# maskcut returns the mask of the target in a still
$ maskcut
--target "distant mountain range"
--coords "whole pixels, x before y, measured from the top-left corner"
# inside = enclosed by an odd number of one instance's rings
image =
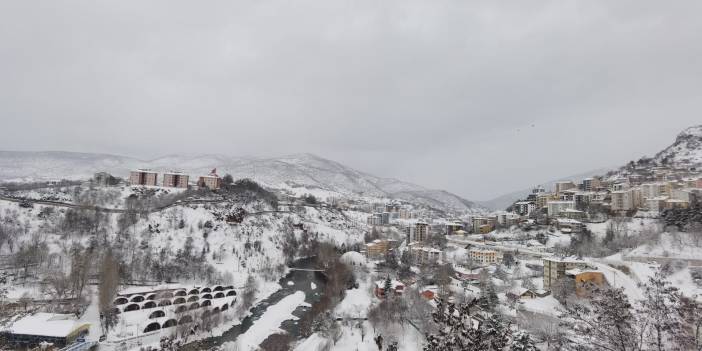
[[[65,179],[85,179],[91,177],[95,172],[104,171],[126,178],[131,170],[138,168],[149,168],[161,171],[178,170],[195,176],[207,174],[215,167],[221,175],[228,173],[235,178],[252,178],[268,187],[286,189],[297,188],[322,190],[333,194],[398,199],[425,205],[438,209],[463,211],[482,210],[478,205],[459,196],[442,190],[429,189],[418,185],[390,178],[377,177],[351,168],[334,161],[322,158],[311,154],[299,154],[269,158],[252,158],[217,155],[188,156],[172,155],[149,160],[145,160],[115,155],[53,151],[45,152],[30,152],[0,151],[0,181],[27,181]]]
[[[687,128],[677,135],[675,142],[656,154],[652,160],[657,164],[667,164],[679,167],[702,167],[702,125]],[[503,195],[487,201],[477,201],[478,204],[487,208],[499,210],[506,208],[516,201],[524,198],[530,193],[531,189],[522,190]],[[578,181],[585,178],[597,175],[602,175],[615,168],[602,168],[546,182],[541,185],[548,189],[553,187],[557,181],[568,180]]]

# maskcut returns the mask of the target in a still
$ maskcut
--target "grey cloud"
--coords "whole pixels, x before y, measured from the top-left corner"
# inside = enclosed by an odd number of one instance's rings
[[[45,2],[7,1],[0,3],[0,113],[3,128],[0,149],[35,150],[55,149],[120,153],[144,158],[178,152],[271,155],[299,152],[315,153],[381,176],[390,176],[452,191],[473,199],[487,198],[550,179],[622,162],[662,149],[684,127],[699,122],[702,64],[702,23],[697,19],[702,3],[695,1],[660,2],[652,1],[542,1],[512,4],[490,1],[216,1],[203,3],[172,1],[97,1]]]

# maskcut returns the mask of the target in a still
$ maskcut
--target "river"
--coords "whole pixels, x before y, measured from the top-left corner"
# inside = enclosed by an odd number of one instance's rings
[[[322,273],[318,272],[293,270],[279,281],[280,289],[258,304],[251,308],[251,314],[242,320],[240,324],[234,326],[218,337],[212,337],[188,344],[181,348],[183,350],[209,350],[216,349],[226,342],[232,342],[254,325],[259,318],[267,311],[268,307],[274,305],[286,297],[298,291],[305,292],[305,302],[312,304],[319,299],[326,284],[326,278]],[[296,339],[300,339],[300,332],[296,321],[292,320],[286,320],[280,327]],[[315,268],[316,260],[315,258],[298,259],[290,268]],[[293,313],[296,317],[301,318],[310,310],[306,307],[298,307]],[[311,288],[314,282],[315,289]]]

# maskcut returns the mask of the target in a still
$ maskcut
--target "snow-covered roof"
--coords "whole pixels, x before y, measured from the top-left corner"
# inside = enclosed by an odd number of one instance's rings
[[[68,314],[35,313],[37,314],[27,316],[16,321],[9,329],[13,334],[34,335],[57,337],[66,337],[78,328],[88,324],[80,324],[74,315]]]

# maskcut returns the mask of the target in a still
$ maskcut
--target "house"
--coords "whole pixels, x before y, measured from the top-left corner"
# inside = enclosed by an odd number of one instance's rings
[[[88,333],[90,324],[78,322],[78,319],[72,314],[35,313],[35,314],[26,316],[16,321],[6,330],[7,334],[8,344],[16,346],[19,349],[29,348],[34,347],[42,343],[50,343],[57,347],[64,347],[72,343],[78,338]]]
[[[381,299],[386,297],[386,293],[385,288],[386,284],[386,280],[379,280],[375,282],[374,293],[376,297],[381,298]],[[390,280],[390,284],[392,291],[392,293],[396,296],[402,295],[404,291],[405,285],[399,281],[395,280]]]
[[[578,233],[582,231],[584,227],[583,223],[579,221],[574,219],[564,218],[558,218],[556,221],[556,226],[561,232],[566,233]]]
[[[221,184],[222,180],[217,174],[214,168],[209,175],[204,176],[200,176],[198,182],[198,186],[201,188],[206,188],[212,190],[216,190],[221,188]]]
[[[546,257],[542,259],[543,263],[543,288],[550,291],[553,284],[560,279],[566,277],[566,271],[577,268],[585,269],[587,266],[585,262],[576,258],[570,257],[561,257],[553,256],[551,257]]]
[[[428,289],[421,292],[420,295],[427,300],[434,300],[435,296],[436,298],[436,293],[433,291]]]
[[[145,186],[157,186],[158,176],[157,172],[146,169],[138,169],[130,172],[129,184],[134,186],[138,185]]]
[[[589,288],[592,286],[601,287],[605,285],[606,281],[604,274],[600,271],[580,268],[574,268],[566,271],[565,273],[568,278],[573,279],[573,283],[575,284],[575,292],[577,297],[585,297],[589,295]]]
[[[163,187],[183,188],[188,189],[189,176],[180,172],[166,172],[163,176]]]
[[[471,249],[469,252],[471,260],[476,263],[483,265],[498,264],[502,262],[503,256],[501,251],[482,249]]]
[[[531,299],[537,297],[537,296],[534,292],[529,289],[521,287],[517,288],[512,289],[506,293],[506,296],[511,299],[516,300],[527,299]]]

